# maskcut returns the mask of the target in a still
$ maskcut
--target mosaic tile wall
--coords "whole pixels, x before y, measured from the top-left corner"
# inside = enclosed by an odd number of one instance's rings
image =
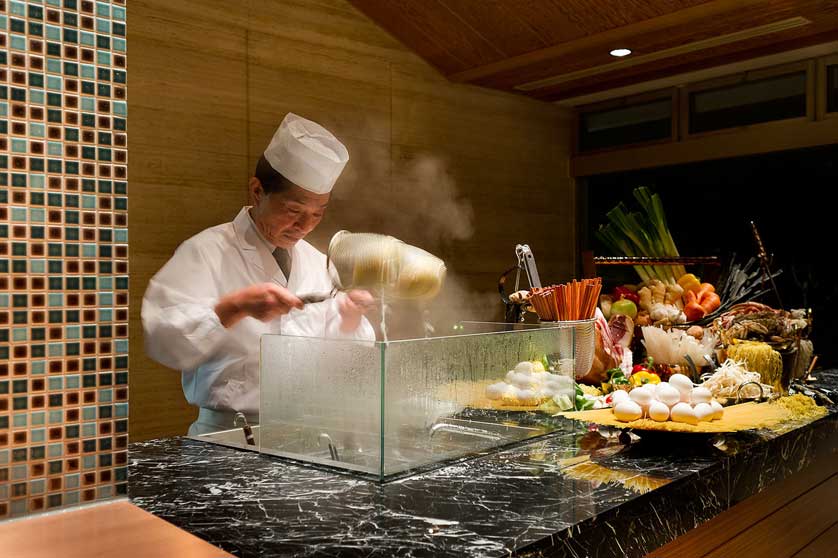
[[[0,0],[0,519],[127,494],[128,336],[128,285],[125,1],[100,2],[81,0]]]

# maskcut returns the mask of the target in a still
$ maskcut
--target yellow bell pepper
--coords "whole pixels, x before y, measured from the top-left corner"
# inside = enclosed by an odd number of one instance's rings
[[[695,275],[691,273],[687,273],[680,277],[677,281],[678,285],[682,287],[685,293],[691,291],[698,293],[701,288],[701,284],[699,279]]]
[[[632,374],[629,378],[629,380],[632,386],[637,387],[646,384],[659,384],[661,380],[659,376],[652,372],[644,371],[640,371]]]

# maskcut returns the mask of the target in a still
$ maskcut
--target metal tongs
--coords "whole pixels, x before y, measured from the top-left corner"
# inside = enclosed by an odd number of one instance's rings
[[[311,293],[300,295],[296,296],[301,300],[303,304],[309,304],[322,302],[335,297],[337,293],[334,291],[326,293],[323,292],[319,293]]]

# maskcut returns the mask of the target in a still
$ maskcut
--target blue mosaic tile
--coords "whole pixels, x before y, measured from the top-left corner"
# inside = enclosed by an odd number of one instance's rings
[[[127,290],[127,155],[126,32],[124,0],[8,0],[0,1],[0,67],[19,65],[18,57],[38,45],[37,63],[11,75],[13,83],[0,82],[0,136],[9,138],[0,149],[0,202],[4,207],[0,236],[8,251],[0,256],[0,308],[9,318],[0,328],[0,463],[15,482],[0,482],[0,519],[113,497],[125,483],[128,403],[127,306]],[[92,473],[93,482],[80,482],[79,470]],[[5,447],[13,430],[16,436],[14,448]],[[82,448],[82,439],[92,440],[94,445]],[[59,483],[47,482],[47,477],[61,479]]]

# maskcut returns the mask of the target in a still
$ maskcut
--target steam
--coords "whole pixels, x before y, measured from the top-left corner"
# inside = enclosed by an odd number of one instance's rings
[[[376,232],[390,235],[432,252],[452,242],[469,240],[474,234],[474,212],[468,199],[461,197],[444,161],[440,158],[428,155],[420,155],[393,169],[386,167],[375,157],[362,157],[348,176],[348,188],[336,188],[334,196],[338,208],[350,204],[351,222],[358,225],[353,229],[348,226],[343,227],[356,232]],[[341,222],[346,222],[347,215],[340,215]]]
[[[503,316],[503,306],[493,281],[477,284],[463,273],[469,270],[458,269],[455,254],[462,253],[475,234],[475,217],[471,201],[460,193],[444,159],[426,153],[407,159],[393,158],[389,153],[366,147],[352,151],[353,157],[333,195],[323,233],[328,234],[339,228],[357,232],[373,232],[390,235],[441,257],[446,262],[447,274],[442,290],[434,300],[425,302],[387,300],[386,335],[388,339],[424,338],[432,330],[434,336],[450,335],[454,330],[453,325],[462,320],[487,321],[501,321]],[[368,316],[370,322],[381,328],[381,310],[380,306]],[[378,331],[379,340],[384,332]]]

